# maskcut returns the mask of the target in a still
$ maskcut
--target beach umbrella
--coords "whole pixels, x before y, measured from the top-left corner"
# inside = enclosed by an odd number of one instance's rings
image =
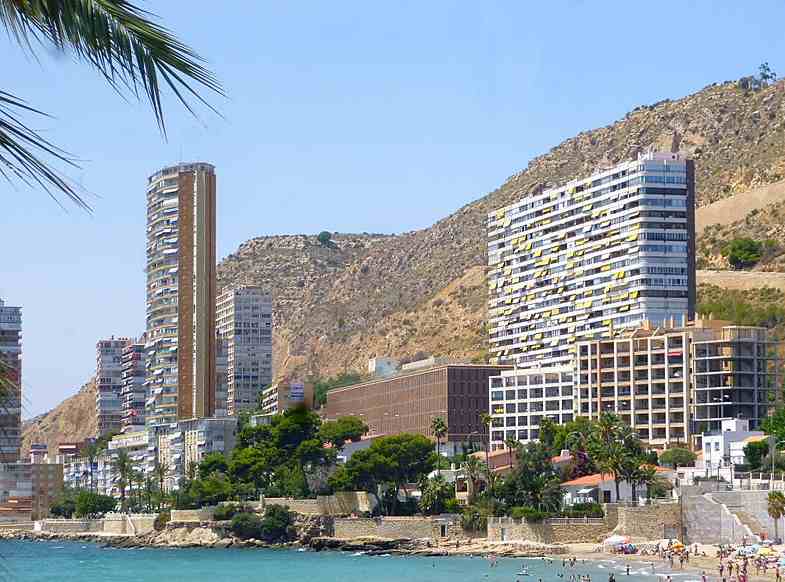
[[[617,545],[629,543],[630,538],[627,536],[617,535],[613,535],[605,539],[603,543],[609,545]]]

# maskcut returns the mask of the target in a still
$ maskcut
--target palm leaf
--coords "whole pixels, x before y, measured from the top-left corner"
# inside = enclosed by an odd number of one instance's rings
[[[215,111],[195,90],[194,85],[202,86],[220,95],[225,95],[216,77],[204,65],[204,60],[165,28],[151,20],[152,14],[125,0],[0,0],[0,21],[19,44],[33,52],[35,44],[54,47],[61,52],[70,51],[76,58],[93,66],[119,94],[128,91],[139,99],[143,95],[149,101],[160,129],[166,135],[160,87],[168,87],[189,112],[195,114],[188,97],[194,98]],[[63,151],[50,143],[15,117],[24,110],[28,113],[40,113],[9,93],[0,93],[0,171],[8,179],[14,177],[28,184],[37,183],[52,195],[52,189],[59,191],[85,209],[87,204],[59,173],[42,160],[40,156],[50,156],[73,165],[73,160]]]

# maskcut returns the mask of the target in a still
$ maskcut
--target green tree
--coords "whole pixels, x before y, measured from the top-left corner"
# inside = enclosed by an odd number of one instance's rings
[[[134,472],[134,463],[126,450],[120,448],[112,463],[112,469],[115,475],[116,483],[120,491],[121,501],[121,511],[127,511],[126,494],[126,489],[131,483],[132,476]]]
[[[171,473],[171,468],[168,462],[156,457],[155,464],[153,468],[153,475],[157,480],[159,489],[158,489],[162,499],[165,492],[165,482]]]
[[[776,441],[779,441],[785,439],[785,407],[780,407],[776,408],[773,414],[765,418],[761,423],[761,428],[765,433],[774,437]]]
[[[629,462],[630,458],[639,458],[642,454],[642,447],[639,440],[628,425],[624,424],[614,413],[603,412],[595,423],[587,444],[589,454],[595,462],[602,473],[611,475],[614,480],[616,499],[620,500],[620,485],[625,469]]]
[[[431,419],[430,431],[436,440],[436,446],[437,462],[436,467],[438,475],[441,475],[440,463],[441,459],[440,449],[441,447],[441,440],[447,435],[448,429],[447,425],[443,418],[439,416],[436,416]]]
[[[455,495],[455,491],[454,486],[446,482],[443,477],[438,475],[431,479],[426,479],[421,485],[421,497],[419,503],[420,510],[426,515],[435,515],[444,513],[448,500],[453,499]]]
[[[97,458],[100,452],[99,443],[96,441],[87,441],[83,446],[80,452],[83,458],[87,460],[89,465],[90,489],[95,491],[94,466]]]
[[[165,132],[161,85],[168,87],[190,112],[194,110],[187,99],[189,95],[205,103],[194,88],[199,85],[223,95],[223,91],[217,79],[201,64],[202,59],[190,48],[172,35],[167,29],[149,19],[150,14],[126,0],[89,0],[45,2],[41,0],[0,0],[0,22],[6,29],[10,38],[16,40],[22,48],[32,51],[38,45],[64,55],[68,53],[97,70],[114,90],[134,96],[145,95],[160,127]],[[21,115],[43,114],[9,92],[0,91],[0,164],[7,178],[15,177],[25,184],[36,184],[49,193],[58,192],[85,209],[90,208],[74,187],[48,162],[46,158],[75,166],[74,159],[23,122]]]
[[[764,460],[767,456],[769,452],[769,445],[766,440],[749,442],[744,448],[743,451],[746,462],[749,466],[749,469],[753,471],[757,470],[761,470],[764,464]]]
[[[772,70],[768,62],[763,62],[759,67],[759,78],[762,83],[765,84],[776,81],[777,77],[776,73]]]
[[[550,461],[550,452],[546,446],[538,442],[532,442],[519,448],[518,455],[518,465],[501,485],[502,495],[503,500],[508,507],[526,507],[546,512],[557,511],[561,508],[562,498],[562,492],[560,486],[560,477]]]
[[[672,446],[660,455],[660,463],[665,466],[669,466],[675,468],[693,465],[697,457],[695,453],[684,447]]]
[[[324,246],[329,246],[331,242],[331,233],[327,231],[322,231],[317,235],[317,239],[320,244]]]
[[[76,498],[79,492],[67,486],[57,497],[51,505],[50,508],[50,512],[54,517],[71,518],[76,509]]]
[[[260,517],[252,513],[242,512],[234,515],[231,520],[231,530],[234,535],[242,539],[252,539],[250,538],[260,539],[263,537],[262,526],[262,521]]]
[[[76,495],[75,502],[75,512],[76,517],[85,517],[94,518],[114,510],[116,506],[116,501],[114,497],[99,494],[92,491],[82,490]]]
[[[231,483],[225,474],[218,472],[214,472],[204,478],[197,478],[190,482],[187,491],[188,496],[192,499],[197,506],[215,505],[220,502],[228,500],[233,494],[233,488]]]
[[[467,500],[470,505],[473,503],[475,498],[480,491],[480,480],[486,469],[486,466],[476,457],[470,454],[461,465],[461,467],[467,479],[468,495],[468,499]]]
[[[768,515],[773,519],[775,528],[775,540],[779,539],[778,530],[778,524],[780,519],[785,516],[785,494],[781,491],[770,491],[768,494],[768,508],[767,506]]]
[[[342,449],[347,441],[355,442],[360,440],[368,431],[368,427],[360,418],[353,416],[341,417],[334,421],[327,421],[322,423],[319,429],[319,437],[322,442],[326,442],[331,444],[337,449]]]
[[[288,539],[293,521],[292,516],[287,507],[274,504],[266,507],[260,526],[261,532],[265,540],[269,542],[274,542],[285,541]]]
[[[758,241],[748,238],[737,238],[728,243],[722,250],[722,254],[734,269],[742,269],[751,267],[758,263],[761,258],[763,250],[763,245]]]
[[[505,446],[508,451],[508,464],[512,469],[513,463],[513,456],[517,451],[521,444],[516,438],[512,437],[507,437],[504,442]],[[550,455],[550,450],[547,445],[544,444],[542,445],[547,448]]]
[[[323,406],[326,402],[328,392],[334,389],[349,386],[360,382],[364,379],[360,374],[352,372],[348,372],[332,378],[320,379],[314,380],[314,398],[317,406]]]
[[[213,451],[204,456],[198,467],[198,476],[203,479],[215,472],[224,473],[228,472],[228,464],[226,458],[222,452]]]

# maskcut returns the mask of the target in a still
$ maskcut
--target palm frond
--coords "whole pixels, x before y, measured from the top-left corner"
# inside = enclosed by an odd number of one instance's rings
[[[223,96],[224,91],[217,79],[204,65],[204,59],[165,28],[151,20],[152,14],[125,0],[0,0],[0,19],[19,41],[28,45],[31,38],[52,43],[60,50],[70,49],[79,59],[89,62],[101,73],[112,87],[119,91],[125,86],[136,96],[144,92],[152,107],[159,126],[165,132],[163,109],[161,101],[161,83],[167,86],[190,112],[194,112],[187,98],[189,94],[214,111],[207,101],[197,93],[191,82],[201,85]]]
[[[100,72],[112,88],[122,95],[127,91],[137,98],[143,95],[150,103],[160,130],[166,135],[161,92],[162,86],[169,88],[190,113],[196,115],[188,97],[194,98],[209,108],[216,111],[193,87],[200,85],[222,96],[224,92],[216,77],[205,67],[203,59],[166,29],[152,20],[153,15],[125,0],[0,0],[0,22],[20,45],[34,53],[33,41],[43,46],[52,44],[59,51],[70,51],[80,60],[87,62]],[[13,95],[0,91],[0,175],[11,182],[13,177],[28,185],[38,185],[57,201],[56,192],[64,194],[83,209],[89,210],[89,206],[70,183],[46,161],[47,156],[75,167],[74,159],[21,121],[20,114],[44,114]]]
[[[29,186],[37,184],[42,188],[59,204],[55,191],[63,193],[80,207],[89,211],[90,207],[69,181],[42,159],[41,155],[48,156],[72,166],[77,167],[72,157],[64,151],[47,140],[20,120],[18,114],[24,112],[45,115],[41,111],[34,109],[12,94],[0,91],[0,175],[13,184],[13,177]]]

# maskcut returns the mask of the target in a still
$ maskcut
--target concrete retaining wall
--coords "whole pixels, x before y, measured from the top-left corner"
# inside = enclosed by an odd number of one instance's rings
[[[755,521],[758,527],[751,526],[752,532],[757,535],[764,533],[767,538],[774,538],[775,534],[774,520],[768,514],[768,491],[717,491],[710,494],[713,499],[727,506],[730,511],[735,513],[742,512],[751,516]],[[782,526],[777,533],[779,537],[783,535]],[[780,527],[783,521],[780,520]]]
[[[58,533],[102,533],[118,535],[136,535],[148,533],[154,529],[155,514],[132,514],[128,516],[124,514],[107,514],[104,518],[95,520],[87,519],[48,519],[40,521],[40,529],[47,532]]]
[[[212,521],[214,515],[215,507],[204,507],[200,509],[175,510],[171,510],[171,522],[199,522]]]
[[[291,511],[306,515],[321,515],[344,516],[355,514],[371,513],[376,505],[375,499],[366,492],[339,492],[328,496],[318,496],[314,499],[275,498],[264,497],[260,510],[266,505],[279,505],[288,506]]]
[[[729,512],[726,506],[715,501],[712,497],[717,492],[703,494],[699,488],[690,486],[682,486],[681,490],[682,496],[684,526],[686,534],[685,543],[726,544],[741,544],[744,540],[751,541],[751,531],[742,524],[736,516]]]
[[[447,517],[443,518],[411,517],[355,518],[335,517],[334,522],[334,537],[341,539],[349,539],[365,537],[375,537],[391,539],[398,539],[405,538],[409,539],[453,537],[462,535],[462,531],[457,519]]]

